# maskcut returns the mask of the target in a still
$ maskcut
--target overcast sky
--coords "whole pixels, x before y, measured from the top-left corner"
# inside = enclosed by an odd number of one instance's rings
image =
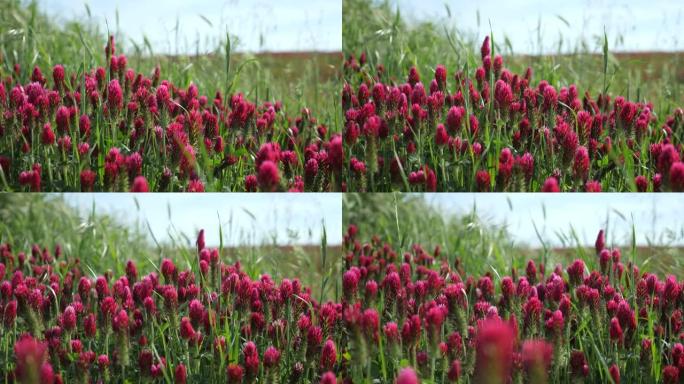
[[[219,242],[219,215],[223,226],[224,244],[233,245],[248,243],[259,244],[265,241],[269,242],[274,233],[280,245],[297,244],[320,244],[323,221],[325,225],[328,244],[335,245],[341,244],[341,195],[336,193],[306,194],[262,194],[226,193],[188,194],[158,193],[154,194],[104,193],[73,193],[64,195],[67,202],[88,212],[94,203],[98,211],[112,214],[132,224],[139,223],[146,226],[146,220],[155,236],[160,241],[168,240],[169,221],[167,212],[170,205],[171,222],[180,231],[194,239],[199,229],[205,229],[206,243],[211,246],[217,246]],[[229,222],[232,214],[233,220],[233,230],[229,232]],[[136,208],[134,197],[138,200],[140,210]]]
[[[681,32],[684,25],[684,2],[680,0],[589,0],[569,1],[547,0],[518,0],[512,1],[490,0],[390,0],[393,4],[398,4],[404,16],[414,20],[436,20],[446,18],[445,3],[449,4],[452,15],[452,22],[457,28],[474,33],[481,39],[490,31],[490,21],[495,38],[505,36],[510,38],[515,53],[538,53],[537,44],[537,25],[541,18],[542,44],[546,52],[556,52],[558,37],[561,33],[565,42],[576,42],[583,38],[589,42],[589,48],[599,50],[599,45],[595,44],[595,36],[603,36],[604,25],[608,34],[611,50],[632,51],[669,51],[682,49]],[[616,47],[613,40],[619,35],[624,36],[624,42]],[[479,10],[480,25],[477,24],[477,14]]]
[[[464,193],[462,194],[426,194],[425,199],[445,212],[462,214],[471,212],[475,203],[480,216],[486,218],[492,223],[507,224],[509,231],[517,242],[537,247],[541,245],[535,233],[534,222],[548,243],[555,246],[562,245],[556,233],[569,234],[571,226],[575,230],[581,242],[586,245],[593,245],[599,230],[604,229],[607,216],[610,220],[609,236],[619,244],[629,244],[633,222],[636,229],[637,243],[641,245],[648,244],[647,239],[660,241],[665,240],[662,244],[671,243],[666,237],[660,237],[669,230],[679,233],[678,239],[671,244],[683,245],[684,223],[682,215],[684,211],[684,196],[680,194],[662,194],[658,193],[646,194],[608,193],[591,194],[581,193],[547,194],[538,193],[534,194],[514,193],[506,194]],[[544,206],[546,211],[546,219],[544,219]]]
[[[140,43],[146,34],[156,52],[175,53],[176,42],[174,29],[177,19],[180,27],[179,50],[191,53],[195,53],[195,42],[199,33],[202,50],[216,47],[215,40],[225,35],[226,28],[240,39],[240,51],[307,51],[312,50],[341,51],[341,0],[123,0],[38,0],[39,4],[53,16],[62,21],[75,18],[82,19],[86,14],[84,3],[88,4],[95,22],[105,31],[108,23],[110,31],[116,28],[116,13],[118,9],[120,30],[128,37]],[[211,43],[205,42],[208,37]]]

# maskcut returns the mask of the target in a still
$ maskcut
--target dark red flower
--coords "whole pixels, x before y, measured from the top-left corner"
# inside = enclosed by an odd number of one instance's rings
[[[175,384],[185,384],[187,381],[187,370],[185,366],[181,363],[179,363],[176,367],[174,371],[174,376]]]
[[[280,355],[281,355],[277,348],[273,347],[274,346],[270,346],[265,350],[264,355],[264,367],[268,369],[272,368],[277,367],[278,364],[280,359]]]
[[[528,380],[539,383],[546,382],[549,368],[553,358],[553,349],[552,345],[544,340],[526,340],[522,346],[521,357],[524,371],[526,372]]]
[[[676,162],[671,165],[669,172],[669,179],[671,190],[677,192],[684,192],[684,162]]]
[[[487,192],[490,190],[491,186],[491,181],[489,172],[486,170],[479,170],[476,174],[476,182],[477,190],[480,192]]]
[[[542,192],[560,192],[560,188],[559,188],[557,179],[554,177],[550,177],[545,180],[545,181],[542,187]]]
[[[320,366],[322,370],[326,370],[328,371],[333,370],[335,364],[337,359],[337,352],[335,344],[333,340],[327,339],[322,349],[320,360]]]
[[[609,373],[612,379],[614,384],[620,384],[620,371],[617,365],[616,364],[612,364],[609,369]]]
[[[149,187],[146,178],[143,176],[136,176],[134,180],[133,185],[131,188],[131,192],[149,192]]]
[[[268,160],[261,163],[258,170],[257,180],[261,190],[264,191],[272,192],[276,190],[279,184],[280,180],[280,176],[279,171],[277,165],[273,162]]]
[[[228,383],[231,384],[240,384],[242,383],[243,373],[243,367],[238,364],[229,364],[227,368],[227,373]]]
[[[479,383],[504,383],[510,375],[510,371],[513,363],[513,349],[515,341],[515,336],[513,330],[508,323],[502,321],[497,319],[489,319],[480,324],[477,333],[475,340],[476,357],[475,366],[475,381]]]

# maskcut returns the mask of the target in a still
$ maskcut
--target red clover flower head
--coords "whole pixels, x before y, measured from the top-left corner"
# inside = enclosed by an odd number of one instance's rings
[[[508,323],[495,319],[484,320],[479,326],[475,338],[476,359],[475,366],[476,383],[504,383],[509,376],[513,361],[513,350],[515,342],[515,336],[513,330]]]
[[[413,368],[409,367],[401,369],[394,384],[420,384],[420,381],[416,372]]]
[[[523,342],[521,353],[522,364],[529,380],[536,382],[546,382],[547,376],[547,372],[551,364],[553,357],[553,348],[551,344],[544,340],[527,340]]]
[[[264,367],[268,369],[277,367],[280,359],[280,353],[278,349],[273,346],[269,346],[264,353]]]

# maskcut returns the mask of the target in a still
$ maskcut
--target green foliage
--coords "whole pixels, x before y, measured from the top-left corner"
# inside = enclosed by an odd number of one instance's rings
[[[508,271],[511,266],[515,266],[526,261],[504,226],[491,223],[479,215],[476,206],[468,215],[454,215],[444,214],[428,203],[429,195],[413,194],[384,193],[372,194],[356,194],[348,193],[343,196],[343,223],[345,228],[352,224],[358,226],[361,242],[369,242],[374,235],[392,244],[396,249],[406,252],[410,250],[413,245],[418,244],[431,252],[437,245],[441,248],[440,252],[452,263],[458,258],[470,274],[489,272],[492,268],[502,271]]]
[[[24,83],[28,80],[34,67],[38,66],[46,76],[51,75],[52,67],[57,64],[64,65],[68,73],[105,65],[104,48],[108,34],[115,35],[117,54],[126,53],[130,67],[146,75],[150,75],[158,64],[161,69],[161,76],[179,86],[186,87],[191,83],[196,84],[202,94],[212,98],[217,91],[243,92],[253,103],[280,100],[294,111],[308,107],[321,123],[328,125],[330,130],[339,131],[336,122],[339,111],[337,70],[341,61],[340,55],[327,53],[277,54],[235,54],[235,47],[240,44],[235,37],[227,34],[225,38],[202,41],[198,38],[190,43],[182,35],[170,33],[166,46],[175,47],[176,54],[170,55],[156,53],[148,38],[144,36],[143,41],[132,40],[110,20],[104,25],[94,20],[87,5],[85,19],[56,22],[41,10],[39,1],[3,0],[0,9],[0,75],[4,77],[12,73],[15,63],[21,66],[20,82]],[[199,52],[201,43],[215,47],[207,54]],[[182,42],[186,51],[194,54],[179,54]],[[182,26],[176,25],[176,29],[180,30]]]
[[[544,37],[539,23],[536,28],[536,42],[534,35],[530,38],[539,53],[530,55],[515,52],[507,36],[497,36],[493,51],[504,56],[506,67],[515,73],[523,73],[528,66],[532,67],[534,74],[533,81],[545,79],[557,88],[571,84],[577,84],[581,95],[587,90],[593,95],[599,94],[607,84],[609,92],[624,95],[635,101],[652,101],[656,106],[656,111],[661,114],[671,113],[673,108],[680,106],[684,103],[684,77],[680,69],[684,63],[684,56],[680,53],[618,53],[606,51],[608,47],[619,47],[626,37],[621,35],[611,36],[602,34],[575,41],[567,41],[561,34],[554,42]],[[410,66],[416,66],[422,77],[430,78],[437,64],[445,65],[451,77],[458,70],[472,73],[479,64],[479,49],[485,34],[479,35],[472,32],[458,29],[458,11],[449,7],[446,1],[443,14],[430,20],[413,20],[389,1],[359,0],[343,0],[343,53],[358,56],[365,51],[371,68],[378,64],[384,64],[386,75],[380,80],[404,82]],[[542,54],[542,47],[555,47],[555,52]],[[482,27],[488,33],[489,27]]]
[[[356,225],[359,231],[358,240],[362,243],[371,242],[374,236],[394,246],[397,251],[410,252],[413,245],[420,245],[427,251],[432,251],[439,245],[442,256],[452,264],[458,259],[468,274],[476,275],[489,272],[510,273],[512,267],[523,271],[529,259],[552,267],[559,263],[566,265],[577,259],[581,259],[591,268],[599,268],[594,248],[588,247],[580,240],[572,223],[567,223],[568,230],[554,233],[558,246],[554,247],[549,238],[545,236],[546,214],[542,213],[545,220],[535,225],[540,243],[526,244],[515,241],[506,222],[493,222],[474,202],[471,210],[463,214],[446,211],[430,203],[430,194],[382,193],[346,193],[343,198],[343,227],[347,228],[351,224]],[[678,245],[684,237],[684,229],[678,229],[674,226],[662,233],[653,233],[647,237],[647,244],[640,246],[636,245],[636,231],[644,231],[645,226],[635,227],[631,239],[606,237],[608,246],[622,249],[624,262],[632,261],[644,272],[649,272],[664,276],[671,274],[680,277],[684,276],[684,248]],[[609,234],[613,221],[629,220],[625,214],[617,211],[610,211],[604,226]],[[473,199],[464,194],[452,194],[454,199]]]
[[[95,206],[88,212],[78,212],[59,195],[51,195],[11,193],[12,194],[0,194],[0,242],[12,244],[13,249],[29,252],[33,244],[46,248],[53,254],[57,244],[65,255],[78,258],[85,266],[99,273],[109,270],[120,272],[124,270],[125,262],[130,259],[140,262],[153,255],[153,250],[141,229],[124,222],[119,218],[99,212]]]

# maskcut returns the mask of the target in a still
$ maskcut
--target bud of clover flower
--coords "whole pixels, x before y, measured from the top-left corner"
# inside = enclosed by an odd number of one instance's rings
[[[447,113],[446,126],[451,134],[453,134],[459,131],[461,127],[462,123],[463,116],[465,115],[465,108],[457,106],[452,106]]]
[[[605,247],[605,238],[604,231],[605,230],[601,229],[598,234],[595,243],[595,249],[597,254],[599,254]]]
[[[585,146],[579,146],[576,150],[574,158],[573,166],[573,170],[574,174],[576,180],[586,180],[588,176],[590,162],[588,152]]]
[[[484,67],[478,67],[476,70],[475,74],[475,78],[477,82],[479,87],[481,88],[486,76],[486,72]],[[472,95],[473,91],[471,88],[471,93]]]
[[[583,279],[585,266],[582,260],[577,259],[567,268],[567,272],[569,276],[571,284],[576,285],[581,284]]]
[[[521,171],[524,177],[526,182],[529,183],[533,177],[534,169],[534,159],[533,155],[528,152],[526,152],[521,156],[516,157],[514,163],[515,167]]]
[[[486,36],[483,42],[480,50],[482,59],[484,59],[484,57],[489,56],[491,52],[490,47],[490,37],[488,36]]]
[[[335,344],[332,339],[327,339],[322,349],[320,360],[320,366],[321,370],[331,371],[334,367],[337,357],[337,352]]]
[[[242,351],[244,357],[244,361],[247,377],[255,377],[258,375],[259,367],[259,359],[258,352],[256,346],[253,342],[250,341],[245,344]]]
[[[453,383],[457,383],[461,376],[462,369],[461,367],[461,363],[460,361],[456,359],[457,360],[453,360],[449,366],[449,369],[447,373],[447,377],[449,381]]]
[[[503,68],[503,60],[502,56],[497,54],[494,58],[493,64],[495,76],[495,78],[498,78]]]
[[[125,309],[121,309],[112,319],[112,327],[114,331],[124,334],[128,331],[129,325],[129,318],[127,313]]]
[[[70,109],[65,106],[60,106],[57,110],[55,119],[56,119],[57,127],[59,134],[63,134],[69,131],[70,121]]]
[[[148,349],[144,349],[139,352],[138,359],[138,366],[141,373],[145,375],[149,375],[151,373],[151,369],[153,364],[153,356],[152,352]]]
[[[182,317],[180,327],[180,332],[179,330],[180,335],[184,340],[188,340],[192,339],[195,335],[195,331],[188,317]]]
[[[442,90],[445,88],[447,76],[447,71],[445,66],[440,64],[439,63],[436,67],[435,72],[435,80],[436,80],[440,90]]]
[[[498,182],[497,188],[504,189],[506,188],[510,180],[513,168],[514,163],[514,159],[510,149],[506,147],[502,149],[499,158],[499,163],[498,172],[497,176]]]
[[[55,134],[52,130],[50,123],[46,123],[43,127],[43,129],[41,133],[41,143],[45,145],[51,145],[55,143]]]
[[[623,331],[617,318],[613,317],[610,322],[610,326],[609,330],[610,336],[611,341],[612,341],[618,344],[622,344],[623,338]]]
[[[123,92],[119,83],[118,80],[114,79],[109,84],[107,90],[107,98],[108,106],[111,112],[112,113],[116,113],[122,108],[123,104]]]
[[[572,351],[570,358],[570,371],[572,376],[578,378],[587,377],[589,373],[589,367],[585,356],[582,351]]]
[[[337,383],[337,379],[334,373],[330,371],[326,371],[328,372],[323,373],[320,380],[319,384],[335,384]]]
[[[357,292],[360,272],[356,267],[352,267],[352,268],[344,273],[342,281],[343,283],[343,289],[344,297],[350,302],[352,302]]]
[[[419,82],[420,82],[420,76],[417,70],[413,65],[409,70],[408,80],[407,80],[409,84],[413,87]]]
[[[61,320],[62,328],[68,331],[74,330],[76,326],[76,313],[72,305],[68,306],[67,307],[62,315]]]
[[[660,152],[657,157],[657,170],[662,174],[668,174],[672,164],[679,162],[680,158],[678,150],[671,144],[665,144],[660,150]]]
[[[669,181],[671,190],[675,192],[684,192],[684,162],[679,161],[672,164],[669,171]]]
[[[558,180],[554,177],[550,177],[545,180],[541,190],[543,192],[560,192],[560,189],[558,184]]]
[[[406,367],[401,369],[396,379],[395,384],[421,384],[417,374],[414,369],[410,367]]]
[[[95,172],[89,169],[84,169],[80,174],[81,192],[92,192],[95,181],[97,176]]]
[[[85,334],[89,337],[93,337],[95,336],[97,331],[97,327],[95,315],[91,313],[84,318],[83,325]]]
[[[510,105],[513,100],[513,94],[510,85],[502,80],[498,80],[495,84],[495,99],[497,107],[503,111],[507,111]]]
[[[513,350],[516,336],[509,324],[500,320],[494,318],[485,320],[479,325],[475,339],[476,358],[475,365],[475,382],[480,383],[505,383],[508,379],[513,361]]]
[[[201,180],[200,180],[196,178],[189,180],[188,184],[186,188],[186,192],[194,192],[196,193],[201,192],[205,192],[205,188],[204,185]]]
[[[442,146],[447,144],[449,140],[449,136],[443,124],[438,124],[436,128],[435,135],[435,144],[439,146]]]
[[[65,77],[65,72],[64,67],[60,64],[58,64],[53,67],[53,78],[55,86],[58,90],[62,89],[63,84]]]
[[[190,318],[194,324],[199,324],[204,316],[204,307],[200,301],[194,298],[188,305],[189,313]]]
[[[612,364],[609,369],[609,373],[612,379],[614,384],[620,384],[620,372],[619,368],[616,364]]]
[[[161,271],[163,276],[168,280],[172,280],[175,276],[177,271],[175,266],[172,260],[166,258],[162,260],[160,268]]]
[[[277,348],[273,346],[269,346],[264,353],[264,367],[267,369],[275,368],[278,364],[280,359],[280,353]]]
[[[44,342],[40,342],[29,335],[27,334],[21,336],[14,346],[14,350],[16,366],[15,373],[18,382],[29,383],[52,383],[54,379],[54,374],[51,366],[48,360],[47,346]]]
[[[108,356],[104,354],[100,355],[97,358],[98,365],[101,370],[104,370],[109,367],[110,363],[110,360]]]
[[[527,378],[530,382],[539,383],[543,383],[547,382],[548,376],[548,370],[551,364],[553,357],[553,349],[552,345],[544,340],[527,340],[522,344],[521,356],[523,368]]]
[[[90,296],[90,289],[92,285],[90,281],[91,280],[84,276],[78,281],[78,293],[81,299],[81,301],[85,302],[87,301],[89,296]]]
[[[679,376],[680,378],[680,369],[676,366],[672,365],[668,365],[663,368],[663,384],[676,384],[680,383]],[[684,367],[684,366],[680,361],[680,366]]]
[[[181,363],[179,363],[176,367],[174,371],[174,379],[175,379],[174,383],[177,384],[186,384],[187,380],[187,370],[185,366]]]
[[[433,348],[435,348],[441,336],[442,325],[448,312],[447,307],[440,305],[433,307],[429,309],[425,316],[426,323],[428,331],[428,335],[431,344]]]
[[[5,306],[3,311],[4,319],[4,323],[7,328],[11,328],[13,325],[17,316],[17,308],[18,304],[17,300],[10,300]],[[0,304],[0,310],[2,307]]]
[[[635,184],[638,192],[647,192],[649,183],[647,178],[643,175],[639,175],[635,177]]]
[[[133,182],[133,184],[131,188],[131,192],[141,193],[148,192],[149,192],[149,187],[147,181],[145,177],[140,175],[141,176],[136,176]]]
[[[490,190],[491,186],[491,181],[489,172],[486,170],[479,170],[476,174],[476,182],[477,190],[480,192],[487,192]]]
[[[198,234],[197,240],[196,243],[198,252],[201,252],[205,247],[205,238],[204,231],[205,230],[201,229]]]
[[[610,250],[607,249],[603,249],[599,254],[599,263],[601,270],[602,273],[605,274],[608,272],[608,265],[611,260],[611,254]]]
[[[334,172],[340,172],[344,166],[344,154],[342,140],[342,136],[338,134],[331,137],[328,149],[329,162]]]
[[[552,314],[546,321],[545,325],[547,330],[553,334],[558,337],[560,336],[564,327],[564,322],[565,324],[563,313],[559,310],[555,310]]]
[[[276,190],[279,184],[280,180],[280,176],[278,168],[276,164],[269,160],[265,160],[267,161],[262,162],[258,169],[257,179],[259,186],[262,191],[272,192]]]

